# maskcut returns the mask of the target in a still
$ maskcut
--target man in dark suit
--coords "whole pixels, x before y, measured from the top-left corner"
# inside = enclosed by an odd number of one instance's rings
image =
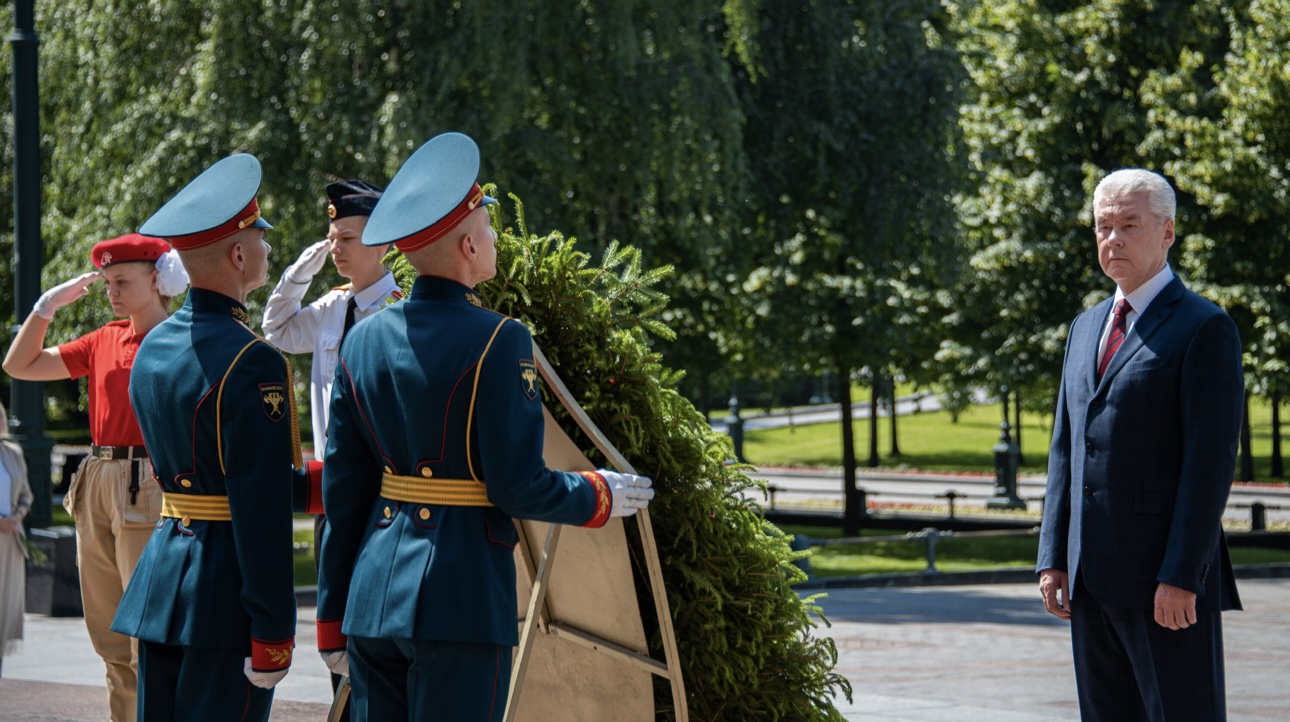
[[[1175,193],[1163,177],[1142,169],[1123,169],[1099,182],[1093,200],[1098,256],[1102,271],[1117,283],[1116,294],[1074,319],[1069,334],[1054,427],[1037,569],[1045,609],[1070,622],[1081,712],[1084,720],[1226,720],[1221,611],[1241,608],[1220,521],[1233,479],[1243,395],[1241,346],[1235,324],[1219,307],[1186,289],[1169,268],[1166,254],[1174,242]]]

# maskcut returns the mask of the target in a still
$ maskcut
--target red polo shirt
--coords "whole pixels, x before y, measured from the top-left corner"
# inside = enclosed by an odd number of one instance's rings
[[[94,444],[102,446],[143,446],[144,440],[129,398],[129,379],[134,360],[143,335],[133,335],[130,320],[112,321],[96,330],[58,347],[62,359],[72,379],[89,376],[88,399],[91,438]]]

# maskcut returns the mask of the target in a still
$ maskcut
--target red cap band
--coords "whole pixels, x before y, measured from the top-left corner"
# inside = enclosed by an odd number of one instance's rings
[[[465,199],[444,217],[429,227],[394,242],[395,246],[402,252],[408,252],[417,250],[442,238],[468,215],[480,206],[484,198],[484,193],[479,185],[475,184]]]
[[[210,244],[228,237],[241,230],[250,226],[258,220],[261,214],[258,205],[257,199],[253,198],[247,206],[230,220],[211,229],[193,234],[172,237],[168,239],[177,250],[190,250]]]

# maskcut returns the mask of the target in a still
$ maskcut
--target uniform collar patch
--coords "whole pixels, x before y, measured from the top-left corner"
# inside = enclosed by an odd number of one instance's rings
[[[249,326],[251,319],[247,310],[239,306],[234,306],[230,308],[231,315],[238,321],[244,325]]]
[[[472,292],[465,294],[465,297],[468,302],[476,307],[483,308],[483,304],[478,295]]]

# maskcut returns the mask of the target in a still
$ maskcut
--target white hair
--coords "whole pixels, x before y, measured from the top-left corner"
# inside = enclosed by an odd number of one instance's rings
[[[1098,183],[1093,196],[1093,203],[1095,210],[1102,199],[1120,197],[1135,193],[1147,193],[1148,208],[1161,222],[1175,219],[1176,199],[1174,190],[1166,179],[1158,173],[1139,168],[1127,168],[1117,170],[1106,176]]]

